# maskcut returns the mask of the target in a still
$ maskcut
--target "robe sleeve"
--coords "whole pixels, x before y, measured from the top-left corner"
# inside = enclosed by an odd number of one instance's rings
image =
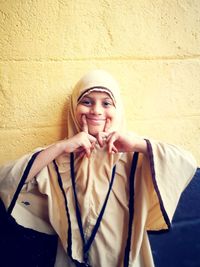
[[[197,167],[196,162],[192,155],[188,152],[182,149],[172,145],[151,141],[146,140],[147,142],[148,151],[149,167],[152,181],[150,186],[147,188],[148,194],[148,214],[146,224],[146,230],[161,230],[170,228],[170,225],[179,200],[182,193],[191,180],[195,173]]]
[[[20,225],[40,231],[49,234],[54,234],[55,232],[52,227],[50,223],[49,219],[51,208],[49,199],[47,193],[51,194],[50,185],[50,175],[47,165],[31,180],[26,182],[23,186],[13,210],[12,215]],[[26,167],[33,154],[41,150],[41,148],[38,148],[32,153],[25,155],[18,159],[14,161],[8,163],[0,167],[0,197],[4,203],[7,209],[8,208]]]
[[[0,167],[0,196],[1,198],[4,202],[7,207],[8,207],[20,181],[22,175],[26,167],[28,162],[33,154],[28,154],[21,157],[21,158],[14,161],[11,161],[1,166]]]
[[[11,201],[19,183],[26,167],[33,154],[41,150],[41,148],[37,148],[31,153],[24,155],[20,158],[9,162],[0,166],[0,197],[3,201],[6,207],[8,207]],[[24,188],[27,192],[30,188],[32,183],[34,183],[34,181],[35,180],[31,181],[25,185],[24,186],[22,190],[22,192]]]

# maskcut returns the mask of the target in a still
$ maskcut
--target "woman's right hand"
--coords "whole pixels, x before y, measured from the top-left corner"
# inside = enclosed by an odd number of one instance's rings
[[[97,140],[94,136],[90,135],[88,131],[88,127],[86,119],[84,115],[82,117],[82,131],[70,138],[66,140],[63,140],[59,142],[62,147],[63,151],[63,152],[68,153],[75,152],[79,153],[79,156],[83,156],[85,155],[89,158],[92,151]]]
[[[84,131],[83,131],[81,132],[80,132],[74,136],[66,140],[64,140],[60,141],[60,144],[63,148],[63,152],[67,153],[76,152],[74,153],[79,153],[80,156],[83,156],[85,153],[87,157],[90,157],[91,152],[93,149],[96,142],[96,138]]]

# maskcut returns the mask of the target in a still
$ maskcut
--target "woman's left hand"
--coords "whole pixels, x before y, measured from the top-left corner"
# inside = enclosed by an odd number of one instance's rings
[[[139,152],[146,153],[147,151],[147,146],[146,141],[142,138],[126,133],[122,133],[115,131],[113,132],[111,132],[107,137],[106,142],[108,147],[108,151],[109,153],[126,152]]]
[[[107,119],[103,132],[99,132],[97,136],[95,136],[100,146],[102,147],[105,145],[109,146],[108,147],[108,152],[110,153],[125,152],[139,152],[146,153],[147,151],[147,145],[145,140],[144,139],[132,134],[126,133],[121,133],[117,131],[115,131],[109,132],[110,125],[110,121],[111,120]]]

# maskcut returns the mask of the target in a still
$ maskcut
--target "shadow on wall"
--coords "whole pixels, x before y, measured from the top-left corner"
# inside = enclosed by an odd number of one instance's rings
[[[171,231],[166,233],[149,234],[149,237],[152,249],[154,259],[156,267],[200,267],[200,168],[198,168],[193,179],[185,190],[182,195],[173,220]]]

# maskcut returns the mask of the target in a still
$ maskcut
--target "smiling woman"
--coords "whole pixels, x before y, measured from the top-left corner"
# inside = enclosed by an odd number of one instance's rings
[[[123,109],[121,101],[120,92],[119,86],[116,80],[108,73],[102,70],[96,70],[90,72],[85,75],[79,80],[75,86],[71,96],[70,107],[70,111],[68,115],[67,128],[68,132],[67,134],[69,137],[80,131],[82,126],[82,120],[79,118],[77,121],[76,113],[82,105],[80,104],[84,104],[85,108],[87,107],[89,112],[89,107],[91,107],[90,112],[90,116],[93,117],[99,112],[104,112],[101,116],[103,119],[103,115],[106,111],[108,119],[109,117],[109,111],[112,118],[112,125],[111,129],[116,131],[119,127],[123,128]],[[117,121],[115,114],[117,114]],[[88,103],[85,102],[86,99]]]
[[[88,129],[89,133],[95,136],[96,135],[100,132],[103,132],[108,121],[110,122],[110,127],[112,127],[115,123],[116,125],[116,108],[114,104],[112,99],[108,93],[104,92],[99,92],[97,88],[96,91],[88,92],[88,94],[82,97],[79,101],[76,110],[76,115],[78,123],[82,126],[83,126],[83,116],[85,117],[88,127]]]
[[[24,191],[20,196],[14,215],[22,224],[41,231],[53,231],[58,235],[59,241],[55,266],[67,267],[71,266],[126,267],[150,267],[154,266],[147,235],[147,230],[156,231],[169,229],[178,202],[181,194],[195,173],[196,167],[196,162],[190,153],[173,145],[145,139],[127,131],[124,126],[124,119],[119,87],[114,78],[106,72],[101,70],[94,70],[82,77],[76,85],[70,98],[67,120],[67,134],[66,138],[42,150],[35,160],[29,173]],[[30,155],[26,155],[21,159],[0,169],[1,184],[0,193],[5,205],[8,206],[14,190],[18,183],[18,177],[29,161]],[[32,204],[27,206],[27,202]],[[21,218],[24,213],[23,221]]]

